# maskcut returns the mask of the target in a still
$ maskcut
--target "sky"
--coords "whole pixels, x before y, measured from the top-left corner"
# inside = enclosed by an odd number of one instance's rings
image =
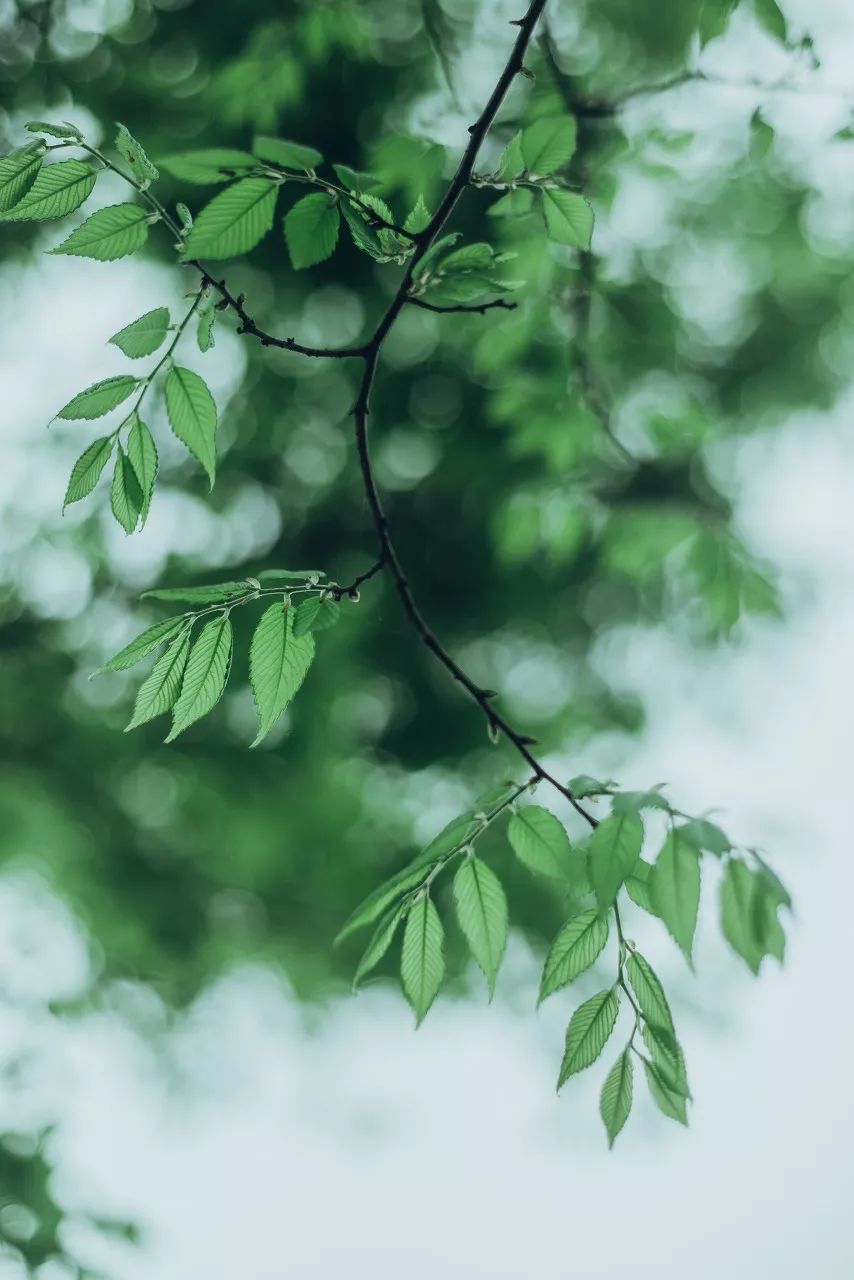
[[[791,605],[785,625],[755,625],[739,647],[699,656],[662,629],[628,630],[601,644],[599,666],[643,695],[648,723],[640,739],[598,741],[569,772],[615,773],[626,786],[665,779],[685,810],[702,809],[713,797],[728,832],[770,850],[797,903],[785,968],[767,962],[758,983],[728,950],[713,925],[713,886],[706,884],[694,979],[671,942],[643,932],[638,939],[671,988],[695,1098],[689,1131],[664,1121],[642,1097],[613,1153],[607,1151],[596,1106],[600,1072],[588,1072],[557,1098],[553,1080],[572,994],[531,1013],[537,959],[514,939],[497,1000],[440,998],[418,1034],[399,994],[377,986],[308,1016],[276,976],[247,969],[212,990],[171,1030],[151,997],[129,991],[154,1033],[148,1041],[106,1013],[61,1027],[33,1013],[37,1001],[85,980],[84,946],[74,924],[34,881],[0,881],[0,968],[12,975],[17,1005],[0,1020],[0,1052],[20,1043],[33,1052],[32,1115],[60,1113],[58,1189],[70,1206],[132,1216],[144,1225],[142,1249],[104,1243],[81,1223],[71,1235],[80,1252],[118,1279],[325,1280],[345,1270],[352,1280],[520,1280],[612,1280],[629,1274],[642,1280],[718,1280],[722,1273],[757,1280],[846,1280],[854,1271],[847,1179],[854,1128],[849,1092],[854,1045],[845,957],[854,884],[848,817],[854,599],[852,391],[830,414],[793,417],[783,428],[744,440],[728,457],[743,533],[779,570]],[[93,334],[107,335],[126,319],[119,273],[134,272],[134,288],[160,302],[165,281],[152,266],[114,268],[108,281],[77,262],[49,262],[54,321],[35,356],[23,336],[37,324],[43,279],[30,274],[13,281],[18,301],[14,322],[0,315],[0,378],[7,406],[0,527],[18,530],[17,560],[26,568],[27,529],[50,519],[62,484],[62,447],[32,444],[53,408],[82,384],[112,372]],[[772,100],[792,146],[808,150],[827,225],[840,231],[850,202],[851,174],[833,171],[815,138],[832,129],[839,98],[791,101]],[[141,584],[157,571],[175,520],[195,529],[201,546],[212,529],[198,505],[173,494],[142,549],[105,528],[118,571]],[[794,4],[788,13],[809,12],[822,38],[827,83],[849,82],[854,22],[841,3]],[[84,565],[62,550],[45,558],[34,608],[70,617],[89,588]],[[239,344],[223,347],[218,399],[235,386],[241,370]],[[210,554],[242,559],[239,511]],[[37,377],[39,362],[56,371],[49,384]],[[85,287],[87,325],[75,322]],[[727,66],[738,68],[741,49],[729,48]],[[61,1268],[50,1268],[43,1280],[65,1280]]]

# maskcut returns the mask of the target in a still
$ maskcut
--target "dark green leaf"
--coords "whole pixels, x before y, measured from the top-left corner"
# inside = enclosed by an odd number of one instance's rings
[[[558,1081],[558,1090],[572,1076],[592,1064],[601,1054],[614,1028],[619,1010],[618,1000],[613,990],[609,989],[597,993],[582,1004],[573,1015],[567,1031],[565,1050]]]
[[[704,0],[699,18],[699,33],[701,50],[713,39],[723,34],[727,27],[731,16],[740,0]]]
[[[539,996],[540,1003],[554,992],[570,983],[593,964],[605,946],[609,935],[609,922],[594,909],[588,909],[575,916],[562,927],[552,943],[544,965]]]
[[[786,18],[776,0],[754,0],[754,7],[757,19],[766,32],[774,38],[784,44],[788,41],[788,30]]]
[[[619,791],[614,793],[611,803],[613,814],[627,814],[636,813],[649,808],[670,812],[671,806],[665,797],[656,788],[644,791]]]
[[[313,147],[276,138],[257,136],[253,143],[253,152],[259,159],[286,169],[313,171],[323,162],[323,155]]]

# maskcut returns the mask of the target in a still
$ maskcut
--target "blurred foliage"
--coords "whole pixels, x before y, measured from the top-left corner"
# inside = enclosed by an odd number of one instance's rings
[[[774,581],[739,538],[719,450],[729,437],[775,426],[792,407],[827,407],[847,378],[840,283],[853,264],[841,246],[829,252],[804,230],[815,192],[750,102],[704,83],[673,91],[705,95],[702,124],[674,130],[659,98],[630,98],[623,113],[606,105],[694,67],[704,0],[552,0],[549,35],[528,58],[535,80],[513,92],[488,148],[493,159],[521,121],[569,108],[579,112],[580,145],[571,170],[600,215],[593,256],[557,249],[482,189],[469,192],[455,215],[459,230],[516,252],[521,309],[480,318],[408,312],[389,346],[373,409],[377,456],[397,540],[425,612],[452,652],[465,652],[477,678],[505,693],[516,721],[577,760],[591,734],[639,728],[643,713],[630,689],[609,687],[591,663],[596,641],[618,626],[668,623],[704,645],[737,634],[745,616],[780,612]],[[249,754],[246,703],[229,694],[215,715],[166,748],[157,725],[123,736],[130,683],[111,675],[110,693],[93,693],[85,678],[111,648],[157,615],[139,608],[93,512],[60,535],[91,570],[91,601],[72,618],[54,618],[7,562],[2,592],[0,825],[7,868],[36,867],[81,921],[91,942],[92,985],[83,1002],[100,1000],[118,978],[146,983],[177,1007],[234,964],[253,959],[282,967],[300,998],[317,999],[349,980],[354,955],[329,944],[351,907],[480,787],[520,773],[509,752],[489,747],[480,717],[409,633],[394,598],[377,579],[327,639],[283,733]],[[154,159],[196,145],[245,146],[254,128],[314,144],[329,157],[379,174],[382,195],[403,212],[420,192],[434,203],[506,51],[513,5],[448,1],[0,0],[0,153],[19,143],[22,122],[33,116],[127,123]],[[318,369],[244,341],[245,372],[225,418],[230,447],[208,505],[215,522],[260,519],[251,557],[221,566],[225,577],[308,560],[344,582],[374,557],[350,435],[351,370],[325,364]],[[308,339],[306,319],[331,341],[377,316],[395,277],[354,252],[294,276],[279,237],[271,237],[251,261],[227,272],[232,290],[245,289],[260,322]],[[31,1268],[62,1248],[43,1150],[18,1136],[0,1144],[0,1231]],[[539,947],[560,922],[562,905],[495,848],[497,866],[511,890],[515,924]],[[520,693],[512,670],[531,658],[558,674],[559,696]],[[166,561],[162,583],[210,578],[211,556],[199,552]],[[2,270],[28,259],[27,231],[11,224],[0,239]],[[449,938],[448,969],[462,983],[463,946]],[[201,499],[200,479],[177,462],[173,473]],[[48,549],[60,546],[57,524],[32,535]],[[38,1220],[27,1240],[19,1232],[23,1212]]]

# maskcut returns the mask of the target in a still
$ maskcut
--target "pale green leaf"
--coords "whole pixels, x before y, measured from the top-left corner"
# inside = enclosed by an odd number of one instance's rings
[[[216,455],[217,412],[215,403],[207,385],[199,375],[185,367],[175,366],[170,370],[166,380],[165,389],[167,413],[173,432],[205,468],[212,488],[215,479]]]
[[[340,617],[340,605],[329,596],[322,600],[319,595],[306,600],[297,607],[294,614],[293,634],[296,638],[324,630],[336,624]]]
[[[607,1132],[609,1147],[613,1147],[615,1141],[626,1122],[631,1110],[633,1098],[633,1067],[630,1049],[627,1048],[620,1056],[606,1078],[600,1096],[600,1113]]]
[[[238,256],[254,248],[272,228],[279,184],[267,178],[249,177],[234,183],[218,194],[198,213],[187,236],[183,255],[185,260],[201,258],[222,259]]]
[[[120,330],[109,339],[110,343],[117,346],[127,357],[134,359],[142,358],[152,354],[161,346],[169,330],[171,320],[168,308],[161,306],[147,312]]]
[[[590,1066],[601,1054],[614,1028],[619,1010],[618,1000],[612,988],[596,994],[583,1003],[572,1016],[567,1032],[565,1050],[558,1081],[558,1090],[573,1075]]]
[[[592,208],[584,197],[577,193],[563,190],[546,189],[542,191],[545,220],[549,237],[555,242],[589,251],[594,223],[594,216]]]
[[[627,975],[644,1018],[651,1024],[674,1033],[674,1026],[671,1012],[661,982],[645,958],[635,950],[629,953],[626,965]]]
[[[128,535],[133,533],[136,528],[143,505],[143,494],[135,472],[127,455],[119,444],[114,470],[111,491],[111,507],[114,517]]]
[[[529,214],[533,208],[534,200],[534,194],[532,190],[527,188],[520,188],[508,191],[487,209],[487,216],[498,218],[521,216]]]
[[[510,140],[506,146],[500,158],[497,170],[497,178],[504,180],[512,179],[521,173],[525,165],[522,153],[522,132],[517,132]]]
[[[353,980],[354,991],[361,981],[381,960],[388,951],[398,926],[404,914],[404,905],[397,905],[390,910],[379,923],[358,965]]]
[[[23,199],[34,183],[41,167],[45,151],[44,143],[34,141],[0,158],[0,213],[7,211]]]
[[[71,233],[61,244],[50,251],[54,255],[80,256],[101,261],[112,261],[131,255],[144,245],[148,237],[149,215],[141,206],[130,203],[124,203],[99,209]]]
[[[212,185],[228,181],[257,167],[257,159],[247,152],[224,148],[205,148],[170,156],[160,160],[159,164],[180,181],[200,185]]]
[[[695,845],[683,837],[679,827],[673,827],[669,833],[656,860],[650,878],[651,899],[656,911],[690,963],[700,897],[700,856]]]
[[[321,262],[331,255],[337,243],[340,219],[337,199],[323,193],[314,193],[298,201],[285,217],[284,224],[285,237],[294,269],[301,269]]]
[[[170,645],[157,661],[138,692],[132,718],[126,728],[126,732],[168,711],[174,703],[178,695],[190,645],[190,628],[186,627]]]
[[[39,120],[29,121],[25,126],[27,131],[46,135],[64,141],[77,141],[82,139],[82,134],[77,127],[66,122],[61,124],[52,123]]]
[[[84,498],[91,493],[111,456],[114,443],[114,437],[105,437],[96,440],[82,453],[73,466],[63,504],[63,512],[68,505]]]
[[[96,173],[90,166],[80,161],[72,159],[42,167],[23,198],[11,208],[0,214],[0,221],[38,221],[63,217],[77,209],[90,195],[95,185]]]
[[[256,136],[253,143],[253,152],[259,159],[286,169],[313,171],[323,162],[323,155],[313,147],[276,138],[261,136]]]
[[[491,998],[494,991],[496,977],[506,945],[508,929],[508,912],[506,896],[498,877],[486,863],[473,856],[463,858],[454,879],[453,890],[458,920],[475,960],[486,977]]]
[[[643,841],[643,826],[640,818],[635,812],[624,814],[615,814],[603,820],[597,827],[590,838],[588,863],[590,878],[600,910],[605,910],[613,904],[626,878],[632,873],[639,858]]]
[[[644,1066],[650,1094],[658,1107],[664,1115],[677,1121],[683,1125],[687,1125],[687,1119],[686,1098],[672,1090],[658,1067],[644,1058]]]
[[[138,141],[123,124],[118,123],[115,144],[116,149],[129,166],[133,175],[144,189],[159,177],[159,172],[148,157],[142,146]]]
[[[632,872],[625,881],[625,888],[631,900],[638,906],[652,915],[657,916],[657,912],[653,904],[650,889],[650,878],[653,867],[642,858],[637,861]]]
[[[71,399],[55,416],[60,419],[73,420],[91,420],[104,416],[126,400],[140,385],[138,379],[130,375],[117,375],[103,380],[90,386]]]
[[[226,685],[231,663],[233,636],[230,619],[224,615],[206,622],[193,646],[186,665],[180,694],[174,706],[172,728],[164,741],[170,742],[193,723],[209,712],[219,700]]]
[[[259,729],[252,746],[256,745],[262,740],[301,686],[315,653],[314,639],[310,634],[294,636],[294,610],[284,607],[282,602],[275,602],[264,612],[254,632],[250,648],[250,680],[259,720]]]
[[[565,115],[539,119],[525,129],[521,136],[520,148],[525,167],[528,171],[539,176],[549,175],[568,162],[576,149],[577,129],[575,117]]]
[[[110,671],[119,671],[128,669],[148,655],[163,642],[171,638],[187,626],[187,618],[180,616],[163,620],[151,626],[143,632],[101,666],[94,674]]]
[[[156,446],[150,430],[134,412],[131,416],[131,426],[127,440],[127,455],[138,481],[143,500],[140,512],[141,522],[145,524],[150,506],[158,469],[158,456]]]
[[[407,913],[401,957],[401,976],[404,991],[416,1014],[416,1026],[420,1025],[438,993],[444,972],[442,949],[444,935],[442,925],[435,907],[428,895],[424,893],[417,898]]]
[[[512,817],[508,826],[508,838],[513,849],[520,861],[532,871],[561,880],[567,879],[571,851],[568,836],[563,826],[551,812],[538,806],[528,804]]]
[[[541,981],[539,997],[540,1003],[554,992],[570,983],[593,964],[605,946],[609,935],[609,921],[594,909],[588,909],[569,920],[561,929],[552,943],[546,958]]]

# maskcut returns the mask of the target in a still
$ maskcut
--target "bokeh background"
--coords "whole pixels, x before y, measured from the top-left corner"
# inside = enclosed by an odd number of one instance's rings
[[[146,531],[128,540],[111,518],[105,491],[59,517],[69,467],[90,437],[86,424],[44,425],[74,391],[123,367],[107,337],[150,306],[179,303],[189,283],[156,236],[148,256],[110,265],[43,256],[65,231],[12,224],[0,231],[0,609],[0,1134],[0,1277],[72,1277],[332,1277],[570,1277],[848,1277],[854,1261],[847,1215],[852,1037],[845,969],[852,874],[848,812],[854,606],[851,274],[854,236],[854,14],[845,0],[784,0],[782,29],[772,5],[741,3],[724,34],[699,51],[700,1],[549,0],[548,31],[502,113],[487,162],[522,120],[574,106],[582,132],[572,172],[598,211],[592,258],[546,244],[534,220],[490,217],[488,193],[471,192],[456,216],[459,229],[517,252],[520,311],[469,318],[407,312],[388,345],[373,418],[378,471],[413,584],[440,636],[530,733],[561,777],[588,771],[642,787],[662,780],[685,810],[714,808],[733,837],[768,850],[797,900],[787,963],[754,981],[718,935],[712,876],[706,881],[695,977],[671,945],[633,917],[630,927],[671,988],[696,1096],[689,1132],[670,1125],[642,1098],[611,1155],[596,1113],[597,1067],[556,1098],[552,1087],[572,995],[533,1013],[538,961],[560,921],[560,901],[514,866],[499,834],[488,851],[508,887],[514,931],[493,1007],[451,930],[448,986],[420,1032],[391,980],[348,996],[357,950],[330,946],[350,908],[484,787],[518,768],[406,629],[394,597],[376,580],[321,643],[310,677],[279,730],[255,753],[244,658],[218,711],[167,748],[157,725],[123,736],[135,675],[87,678],[102,659],[158,614],[136,602],[142,589],[310,561],[344,581],[374,557],[347,420],[354,370],[258,349],[220,322],[215,353],[186,357],[210,382],[222,410],[220,474],[213,495],[154,414],[164,472]],[[27,118],[70,119],[107,145],[122,119],[157,157],[198,145],[246,146],[255,130],[313,143],[328,157],[374,171],[401,217],[421,191],[433,203],[506,55],[518,6],[502,0],[338,3],[0,0],[0,150],[19,144]],[[345,248],[311,273],[292,273],[277,234],[226,275],[269,326],[309,341],[357,341],[395,286],[396,274]],[[199,207],[208,193],[163,182],[162,195]],[[102,178],[97,202],[124,197]]]

